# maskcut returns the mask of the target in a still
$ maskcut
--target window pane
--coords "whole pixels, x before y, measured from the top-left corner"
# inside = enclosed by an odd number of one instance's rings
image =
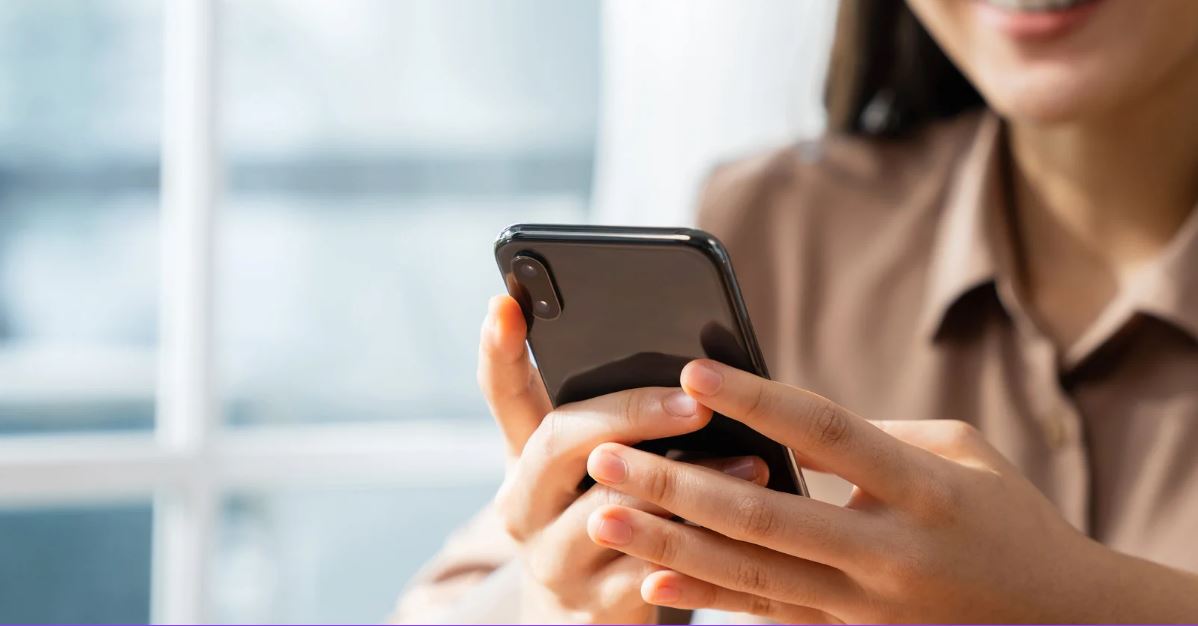
[[[432,418],[478,418],[486,414],[473,383],[478,329],[489,296],[503,289],[490,251],[493,238],[505,225],[518,221],[583,222],[590,189],[596,119],[599,14],[597,0],[562,2],[558,0],[354,0],[342,2],[241,0],[222,4],[223,134],[230,170],[218,255],[218,327],[226,413],[233,423]]]
[[[0,509],[0,623],[144,623],[149,622],[152,510],[148,503],[92,508],[53,508],[30,510]]]
[[[408,488],[383,490],[292,492],[241,495],[228,500],[223,506],[213,580],[213,618],[222,623],[378,623],[390,613],[404,583],[438,548],[448,532],[471,517],[493,494],[496,484],[468,487]]]
[[[146,0],[7,0],[0,4],[0,273],[0,434],[52,430],[148,428],[152,421],[157,285],[157,194],[161,49],[160,5]]]

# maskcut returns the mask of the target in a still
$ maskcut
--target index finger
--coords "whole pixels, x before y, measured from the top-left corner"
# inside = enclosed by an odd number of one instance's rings
[[[824,469],[840,476],[883,500],[901,501],[911,495],[912,489],[920,484],[925,459],[919,454],[919,450],[890,436],[866,420],[818,394],[759,377],[710,360],[697,360],[688,364],[681,373],[681,384],[685,391],[699,402],[714,411],[741,422],[764,435],[795,450],[799,456],[810,459]]]
[[[804,559],[843,569],[866,560],[870,551],[877,549],[877,544],[867,539],[878,532],[868,517],[858,512],[817,500],[772,490],[701,467],[683,463],[614,443],[605,443],[592,450],[587,463],[588,473],[599,483],[632,497],[654,504],[690,522],[736,540],[751,543]]]

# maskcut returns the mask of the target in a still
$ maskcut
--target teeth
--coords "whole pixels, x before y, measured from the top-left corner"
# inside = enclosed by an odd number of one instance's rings
[[[1006,10],[1036,12],[1063,10],[1082,4],[1091,0],[984,0],[989,4]]]

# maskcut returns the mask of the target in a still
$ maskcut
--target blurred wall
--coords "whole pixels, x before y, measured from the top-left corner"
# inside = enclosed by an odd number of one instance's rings
[[[837,5],[833,0],[689,0],[682,2],[631,0],[606,0],[603,5],[601,105],[593,203],[594,220],[609,223],[672,225],[690,223],[698,186],[715,163],[786,141],[819,133],[823,129],[822,85]]]

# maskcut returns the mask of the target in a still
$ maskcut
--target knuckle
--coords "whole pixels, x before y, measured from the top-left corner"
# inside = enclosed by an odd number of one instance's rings
[[[673,501],[677,490],[677,478],[674,470],[668,466],[663,465],[655,468],[646,474],[645,487],[646,493],[651,501],[661,504],[666,504]]]
[[[567,587],[549,590],[554,596],[554,602],[562,609],[570,613],[569,622],[574,623],[594,623],[593,616],[596,614],[590,597],[586,594],[580,593],[576,590]]]
[[[767,589],[769,582],[769,575],[761,565],[755,561],[746,559],[741,561],[734,569],[732,579],[739,590],[755,594]]]
[[[528,539],[528,532],[523,520],[515,516],[508,514],[502,515],[502,519],[504,531],[516,542],[522,544]]]
[[[715,606],[720,599],[721,590],[715,584],[710,585],[702,585],[693,590],[695,602],[698,606],[707,607]]]
[[[617,414],[620,425],[625,428],[629,428],[635,426],[638,420],[644,400],[643,398],[644,394],[641,390],[633,390],[620,394],[619,406]]]
[[[681,550],[681,537],[675,530],[668,530],[659,534],[657,539],[650,548],[650,559],[655,563],[663,565],[669,565],[675,563]]]
[[[556,552],[543,550],[534,552],[528,559],[528,566],[529,575],[541,586],[552,591],[556,591],[565,587],[566,583],[572,578],[566,570],[565,561]]]
[[[619,413],[621,427],[628,430],[635,430],[646,422],[647,418],[659,412],[660,404],[659,394],[653,389],[634,389],[621,394],[621,399]]]
[[[735,504],[733,527],[745,538],[750,538],[768,536],[776,531],[778,521],[777,516],[762,496],[758,495],[750,495],[742,498]]]
[[[528,539],[530,532],[526,519],[520,512],[521,508],[516,498],[513,494],[515,490],[509,481],[505,481],[494,497],[493,504],[496,513],[500,520],[504,532],[516,542],[521,545]]]
[[[763,417],[769,414],[771,405],[773,401],[766,385],[762,383],[753,385],[753,390],[749,396],[745,414],[748,419],[753,420]]]
[[[949,443],[955,446],[972,442],[980,435],[975,427],[966,422],[958,420],[946,420],[944,427],[947,432],[947,439]]]
[[[774,615],[777,609],[776,604],[773,600],[760,596],[750,595],[748,602],[747,612],[753,615],[768,617]]]
[[[830,400],[818,398],[811,408],[811,433],[813,440],[825,447],[843,446],[849,437],[849,422],[847,417],[841,409]]]

